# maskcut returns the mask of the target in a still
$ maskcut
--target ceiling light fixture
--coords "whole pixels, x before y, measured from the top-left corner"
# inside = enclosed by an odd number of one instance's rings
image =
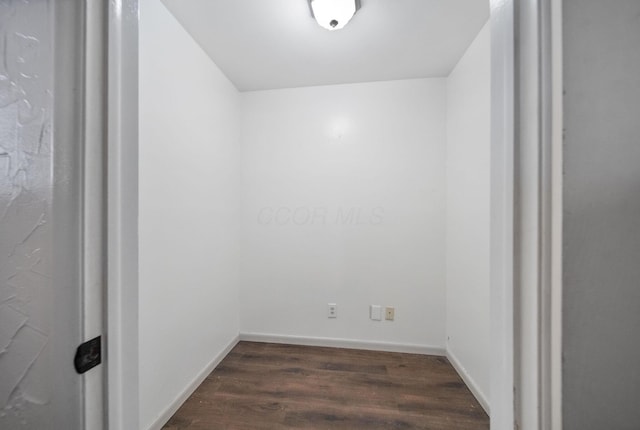
[[[360,0],[309,0],[312,15],[316,20],[320,26],[330,31],[342,29],[351,19],[360,7]]]

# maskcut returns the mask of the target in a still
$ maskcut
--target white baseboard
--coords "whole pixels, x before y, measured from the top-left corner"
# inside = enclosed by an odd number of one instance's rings
[[[162,428],[182,405],[193,393],[206,378],[220,363],[237,344],[239,340],[239,336],[236,336],[188,385],[174,400],[164,411],[148,429],[149,430],[161,430]]]
[[[369,350],[408,353],[427,355],[446,356],[446,351],[444,348],[426,345],[371,341],[345,339],[339,338],[312,337],[306,336],[280,335],[262,333],[240,332],[240,341],[246,341],[300,345]]]
[[[490,415],[490,409],[488,400],[486,396],[479,387],[475,381],[469,374],[464,367],[453,353],[448,349],[446,355],[449,360],[454,368],[470,390],[474,396],[488,415]]]

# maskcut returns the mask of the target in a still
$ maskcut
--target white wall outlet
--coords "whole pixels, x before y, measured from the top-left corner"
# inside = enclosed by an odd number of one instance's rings
[[[337,318],[337,304],[335,303],[328,303],[327,308],[328,318]]]
[[[371,320],[380,321],[382,320],[382,307],[379,305],[370,305],[370,318]]]
[[[386,307],[385,310],[385,320],[392,321],[394,320],[395,316],[395,308],[393,307]]]

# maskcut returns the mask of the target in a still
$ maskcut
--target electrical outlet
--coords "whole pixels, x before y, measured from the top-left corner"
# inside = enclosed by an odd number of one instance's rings
[[[395,308],[393,307],[386,307],[385,310],[385,319],[389,321],[393,321],[395,316]]]
[[[328,314],[328,318],[337,318],[337,304],[333,303],[328,303],[327,307],[328,306],[327,310]]]

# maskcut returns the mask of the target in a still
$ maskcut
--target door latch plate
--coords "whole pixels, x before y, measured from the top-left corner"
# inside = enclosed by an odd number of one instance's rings
[[[95,367],[101,364],[101,336],[99,336],[83,343],[77,348],[74,360],[74,365],[78,374],[82,374]]]

